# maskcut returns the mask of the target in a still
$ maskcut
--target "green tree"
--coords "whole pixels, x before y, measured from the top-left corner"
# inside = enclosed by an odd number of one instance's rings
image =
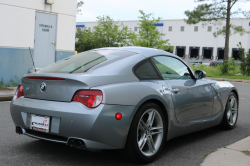
[[[210,3],[204,3],[199,5],[192,11],[185,11],[185,15],[189,18],[184,20],[189,24],[195,24],[201,21],[226,20],[226,27],[227,28],[218,30],[217,33],[214,33],[214,36],[221,35],[225,35],[225,41],[224,58],[224,62],[225,64],[227,60],[228,62],[229,47],[229,43],[230,29],[232,29],[235,33],[239,33],[242,35],[247,32],[245,29],[231,24],[230,22],[230,18],[235,16],[241,13],[244,17],[248,17],[250,12],[243,11],[240,9],[233,10],[233,7],[239,2],[246,2],[250,1],[250,0],[195,0],[195,2],[204,2],[208,1]],[[228,73],[227,68],[222,72],[224,73]]]
[[[241,62],[240,67],[241,72],[243,75],[247,75],[250,76],[250,52],[245,52],[245,50],[242,46],[240,41],[239,44],[236,45],[240,48],[238,49],[240,49],[239,54]]]
[[[79,1],[77,4],[77,9],[76,13],[79,14],[81,14],[81,11],[80,6],[81,8],[84,3],[83,1]]]
[[[93,33],[90,31],[84,28],[83,31],[81,28],[77,27],[76,36],[77,39],[78,37],[78,41],[75,44],[75,48],[77,52],[81,52],[95,48],[96,48],[95,45],[93,38]]]
[[[97,26],[93,27],[93,31],[90,31],[85,28],[82,30],[81,28],[77,28],[76,34],[76,38],[80,39],[75,43],[76,51],[81,52],[96,48],[109,47],[113,47],[128,46],[132,45],[133,42],[136,38],[136,34],[126,26],[122,25],[124,24],[119,24],[119,22],[116,22],[108,16],[99,16],[98,18],[97,16],[98,22]]]
[[[155,23],[159,23],[159,22],[161,18],[159,16],[156,20],[153,16],[152,18],[153,13],[147,14],[146,14],[141,10],[139,10],[141,16],[139,16],[140,21],[139,28],[139,33],[137,39],[136,38],[133,42],[134,45],[139,46],[146,47],[155,48],[159,49],[172,51],[174,47],[170,46],[169,45],[169,39],[165,40],[162,39],[163,36],[165,36],[165,34],[159,32],[156,26],[155,27]]]
[[[107,47],[113,47],[126,46],[131,45],[131,40],[132,40],[136,37],[135,33],[126,26],[125,26],[122,24],[119,25],[119,22],[115,22],[113,19],[108,16],[102,16],[97,17],[98,21],[98,25],[93,28],[93,39],[95,40],[96,48]]]

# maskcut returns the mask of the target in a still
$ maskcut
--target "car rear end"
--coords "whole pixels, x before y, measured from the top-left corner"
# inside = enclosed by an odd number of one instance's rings
[[[92,149],[118,149],[124,147],[131,120],[135,107],[126,105],[114,105],[105,103],[105,92],[99,89],[93,88],[94,82],[100,81],[99,85],[107,83],[106,78],[111,78],[116,76],[107,77],[103,76],[93,76],[94,68],[98,69],[111,63],[115,63],[122,59],[130,57],[133,53],[121,52],[122,56],[116,56],[120,53],[105,50],[107,52],[91,52],[83,58],[79,56],[69,58],[62,61],[42,70],[38,73],[25,75],[22,79],[22,82],[18,88],[16,93],[12,100],[10,109],[12,118],[15,124],[17,133],[40,139],[63,143],[67,144],[73,147]],[[91,72],[86,72],[91,69]],[[112,83],[110,79],[108,80]]]

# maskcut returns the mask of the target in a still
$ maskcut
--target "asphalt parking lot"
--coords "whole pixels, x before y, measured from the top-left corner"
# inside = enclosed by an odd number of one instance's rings
[[[63,144],[44,141],[31,138],[21,135],[15,134],[15,127],[12,121],[9,109],[9,102],[1,102],[0,105],[0,166],[9,165],[67,165],[136,165],[120,157],[118,150],[109,150],[98,152],[92,152],[84,151],[68,147]],[[225,131],[217,127],[212,128],[187,135],[173,139],[165,143],[164,149],[158,159],[154,162],[147,165],[166,165],[171,166],[182,165],[189,166],[199,165],[204,159],[207,154],[219,148],[226,146],[242,139],[249,135],[250,135],[250,91],[250,84],[240,83],[233,83],[238,89],[240,96],[239,115],[237,125],[235,130]]]

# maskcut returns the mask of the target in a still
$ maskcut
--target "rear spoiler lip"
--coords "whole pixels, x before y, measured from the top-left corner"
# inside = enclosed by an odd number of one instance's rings
[[[33,76],[31,77],[25,77],[26,79],[33,80],[42,80],[57,81],[65,81],[65,79],[64,78],[52,77],[42,76],[44,77],[38,76]]]
[[[73,74],[66,74],[50,73],[45,73],[47,74],[43,73],[44,74],[38,73],[28,73],[30,74],[25,74],[23,77],[23,79],[28,80],[43,80],[41,79],[29,79],[29,77],[35,78],[36,77],[40,77],[55,78],[62,79],[66,80],[68,79],[77,81],[84,82],[85,79],[82,79],[87,76],[88,77],[91,75],[83,73]],[[47,81],[51,81],[49,80],[44,80]],[[62,81],[64,80],[60,80]]]

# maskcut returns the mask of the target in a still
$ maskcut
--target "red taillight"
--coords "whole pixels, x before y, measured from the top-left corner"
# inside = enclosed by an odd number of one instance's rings
[[[82,103],[86,106],[92,108],[94,108],[100,105],[103,99],[103,95],[102,91],[98,90],[80,90],[76,92],[72,100],[73,101],[77,101]]]
[[[19,85],[16,92],[16,99],[21,98],[19,97],[24,96],[23,91],[23,86],[21,85]]]
[[[58,81],[66,80],[62,78],[48,77],[26,77],[26,79],[40,80],[60,80]]]

